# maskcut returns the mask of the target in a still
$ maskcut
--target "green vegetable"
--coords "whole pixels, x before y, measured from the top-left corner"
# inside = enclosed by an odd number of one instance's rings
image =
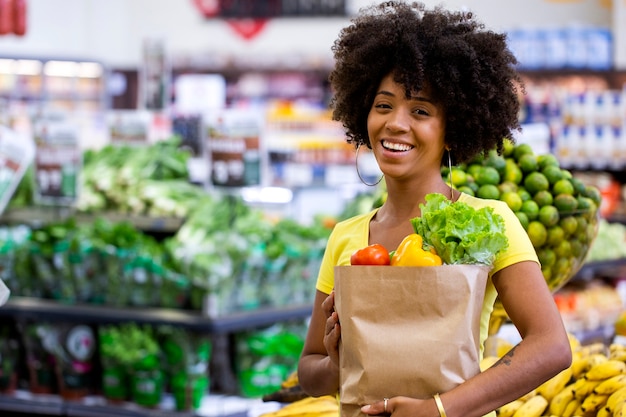
[[[433,193],[426,196],[426,204],[420,204],[421,216],[411,219],[415,232],[423,237],[425,243],[433,246],[445,264],[492,264],[496,256],[508,247],[508,240],[505,234],[504,220],[490,206],[476,209],[462,202],[451,202],[441,194]]]

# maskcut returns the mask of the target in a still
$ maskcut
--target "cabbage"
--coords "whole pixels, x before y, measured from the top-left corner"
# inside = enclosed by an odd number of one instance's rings
[[[452,202],[441,194],[432,193],[425,196],[426,204],[420,204],[421,216],[411,219],[415,232],[421,236],[426,244],[434,247],[445,264],[480,264],[491,265],[498,254],[505,250],[508,246],[508,239],[505,233],[504,219],[490,207],[476,209],[460,201]]]

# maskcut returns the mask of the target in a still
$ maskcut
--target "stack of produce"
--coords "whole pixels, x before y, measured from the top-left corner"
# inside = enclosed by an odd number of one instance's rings
[[[542,266],[542,271],[549,286],[553,291],[565,284],[580,268],[597,233],[598,210],[601,202],[601,195],[597,187],[586,185],[569,171],[560,167],[557,158],[551,154],[536,155],[529,144],[514,145],[508,141],[501,156],[496,151],[492,151],[466,164],[454,167],[450,170],[444,169],[443,175],[459,190],[482,198],[498,199],[507,203],[517,216],[527,232],[536,250]]]
[[[529,393],[497,409],[498,417],[527,417],[554,416],[567,417],[576,416],[589,417],[622,416],[626,411],[626,346],[614,342],[608,346],[602,343],[581,346],[578,340],[570,335],[573,352],[573,360],[571,366]],[[486,357],[481,365],[482,370],[498,359],[497,357]]]

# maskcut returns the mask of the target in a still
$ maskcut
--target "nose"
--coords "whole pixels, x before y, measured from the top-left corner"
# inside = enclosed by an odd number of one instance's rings
[[[409,119],[410,115],[406,111],[402,109],[396,109],[389,113],[386,121],[385,126],[389,131],[394,132],[403,132],[408,131],[409,127]]]

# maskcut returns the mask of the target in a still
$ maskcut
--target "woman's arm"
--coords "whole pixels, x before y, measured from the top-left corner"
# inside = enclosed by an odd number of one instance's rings
[[[522,337],[522,341],[490,368],[451,390],[441,394],[441,399],[448,417],[479,417],[529,392],[570,365],[572,356],[568,338],[562,320],[551,293],[547,287],[539,266],[536,262],[526,261],[509,266],[494,274],[493,281],[505,310]],[[406,417],[433,416],[435,405],[434,399],[417,400],[404,397],[397,397],[389,400],[387,410],[392,412],[394,417]],[[383,399],[364,410],[369,414],[379,414],[383,412]]]
[[[303,350],[298,365],[298,376],[300,385],[305,392],[311,396],[334,395],[338,392],[339,384],[339,354],[338,345],[340,338],[340,328],[338,316],[334,309],[334,291],[329,295],[317,290],[311,318]]]

